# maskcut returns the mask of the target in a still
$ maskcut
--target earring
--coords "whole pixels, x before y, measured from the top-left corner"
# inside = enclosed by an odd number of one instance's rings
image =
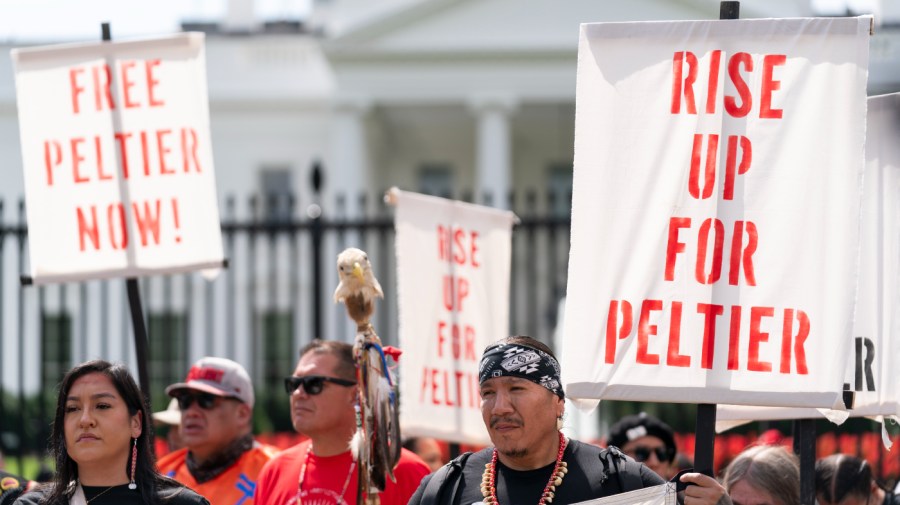
[[[132,451],[131,472],[131,481],[127,487],[132,490],[138,489],[135,480],[135,476],[137,453],[137,439],[135,437]]]

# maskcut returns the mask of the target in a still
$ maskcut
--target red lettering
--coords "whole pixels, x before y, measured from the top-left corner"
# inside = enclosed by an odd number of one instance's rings
[[[129,76],[130,70],[134,68],[137,62],[133,61],[124,61],[120,63],[121,85],[122,95],[124,99],[124,104],[125,108],[134,108],[139,107],[139,103],[135,101],[132,101],[130,89],[134,86],[134,81]]]
[[[771,103],[772,99],[772,93],[781,88],[781,82],[773,79],[774,67],[784,65],[786,61],[786,55],[780,54],[775,55],[766,55],[763,59],[763,66],[761,88],[760,117],[765,118],[781,119],[783,115],[783,109],[772,109]]]
[[[701,225],[698,237],[698,251],[695,272],[695,279],[702,284],[712,284],[719,280],[721,273],[724,238],[724,224],[718,219],[713,219],[707,218]],[[714,237],[714,249],[710,273],[706,276],[705,271],[710,229],[713,224],[715,232]]]
[[[702,343],[701,367],[705,369],[712,369],[713,364],[717,316],[722,315],[724,310],[724,306],[711,304],[697,303],[697,312],[704,315],[704,329]]]
[[[752,159],[752,149],[750,140],[744,136],[740,136],[730,135],[728,141],[726,167],[723,195],[723,199],[728,200],[733,200],[734,194],[735,174],[738,140],[739,139],[742,154],[740,163],[737,169],[737,174],[742,175],[749,170]]]
[[[670,323],[670,328],[666,362],[668,366],[685,367],[690,367],[691,358],[687,355],[683,355],[679,353],[680,345],[680,331],[682,311],[682,303],[675,300],[672,304],[672,311]]]
[[[79,97],[86,89],[78,83],[78,76],[84,72],[84,68],[76,67],[69,70],[72,109],[74,114],[80,114]]]
[[[458,264],[461,265],[465,263],[465,255],[463,241],[465,237],[465,232],[461,229],[457,229],[454,234],[454,240],[455,252],[453,256],[453,260]]]
[[[47,182],[47,186],[53,186],[53,169],[61,163],[62,159],[62,150],[58,141],[45,141],[44,145],[45,163]]]
[[[469,282],[466,278],[449,275],[443,275],[443,300],[444,308],[449,311],[461,312],[463,309],[462,305],[463,301],[469,294]]]
[[[650,353],[648,349],[649,343],[649,336],[657,334],[657,325],[650,323],[651,311],[662,311],[662,301],[658,300],[645,300],[642,304],[637,337],[638,337],[638,345],[636,359],[638,363],[655,365],[659,363],[659,355]]]
[[[700,166],[702,162],[702,152],[703,134],[695,134],[693,144],[688,188],[691,196],[696,199],[706,199],[713,195],[715,184],[715,175],[717,159],[718,135],[714,134],[707,135],[708,138],[705,169],[704,172],[704,186],[701,194],[700,185]]]
[[[141,246],[147,246],[149,242],[148,234],[152,234],[153,241],[157,246],[160,242],[160,218],[160,200],[155,200],[155,214],[154,214],[149,202],[145,201],[143,207],[143,216],[140,207],[136,202],[132,203],[132,209],[134,216],[135,223],[141,237]]]
[[[665,281],[673,281],[675,276],[675,271],[676,255],[685,251],[685,244],[678,241],[678,234],[680,229],[690,227],[692,219],[684,217],[672,217],[670,220],[667,247],[665,273]]]
[[[438,372],[438,369],[432,369],[430,375],[431,375],[430,379],[431,385],[431,396],[433,405],[439,405],[440,403],[437,397],[438,386],[437,382],[435,378]]]
[[[693,88],[694,83],[697,77],[697,71],[698,61],[696,57],[693,53],[684,51],[674,52],[673,65],[673,81],[671,111],[672,115],[681,113],[681,98],[683,93],[686,108],[688,114],[696,114],[696,109]],[[688,67],[687,74],[685,77],[683,68],[686,63]]]
[[[443,389],[445,393],[444,398],[444,405],[451,406],[456,405],[451,401],[448,380],[448,375],[447,371],[443,371],[442,375],[443,381]]]
[[[93,245],[95,250],[99,250],[100,246],[99,233],[98,229],[96,208],[91,205],[90,212],[91,220],[89,224],[81,208],[77,208],[77,214],[79,237],[80,251],[84,252],[86,249],[85,236],[89,239]]]
[[[783,324],[780,370],[781,373],[791,373],[791,342],[794,341],[793,352],[796,362],[796,370],[798,374],[807,375],[808,371],[804,346],[805,342],[810,330],[810,322],[806,313],[800,310],[796,311],[797,320],[799,324],[797,334],[793,334],[794,309],[786,309],[784,313]]]
[[[618,318],[620,302],[617,300],[611,300],[608,313],[607,322],[605,363],[610,364],[615,363],[615,359],[617,339],[625,339],[631,332],[633,321],[632,306],[627,300],[621,300],[622,326],[618,326]],[[618,338],[617,335],[617,327],[618,329]]]
[[[112,96],[111,89],[111,72],[109,66],[105,64],[103,65],[92,67],[96,111],[103,111],[103,99],[105,98],[108,109],[113,110],[115,106]]]
[[[165,138],[171,133],[171,129],[162,129],[156,131],[157,142],[159,157],[159,163],[160,173],[164,175],[170,175],[176,173],[174,169],[167,167],[166,162],[166,156],[170,153],[171,149],[165,145]]]
[[[148,140],[146,131],[141,131],[140,134],[142,153],[143,166],[145,175],[148,176],[150,175],[149,155]]]
[[[772,370],[771,363],[759,359],[759,348],[760,344],[768,341],[769,333],[760,330],[762,317],[772,317],[774,313],[774,308],[770,307],[751,307],[749,340],[748,349],[748,357],[747,370],[754,371],[768,372]]]
[[[196,131],[192,128],[183,128],[181,131],[181,141],[183,165],[183,172],[188,174],[191,160],[192,161],[197,173],[202,172],[198,157],[198,144]]]
[[[127,247],[128,241],[127,223],[126,219],[125,206],[121,203],[109,205],[107,208],[107,216],[110,242],[114,250],[123,249]],[[116,241],[116,221],[118,221],[118,227],[121,231],[120,236],[120,240]]]
[[[465,351],[464,358],[472,361],[476,361],[475,341],[476,339],[475,329],[470,325],[466,325],[465,328],[464,335],[465,343],[464,347]]]
[[[742,306],[735,305],[731,307],[729,343],[727,370],[739,370],[739,343]]]
[[[731,252],[729,278],[729,285],[737,285],[742,265],[746,282],[748,286],[756,286],[755,274],[752,257],[757,248],[758,242],[758,234],[757,229],[754,223],[750,221],[735,221]],[[748,240],[746,247],[743,246],[743,238],[745,225],[747,230]]]
[[[75,183],[81,183],[90,181],[87,177],[82,177],[79,171],[79,165],[85,160],[84,156],[80,153],[80,147],[85,139],[81,137],[75,137],[70,139],[70,143],[72,156],[73,179]]]
[[[729,60],[728,69],[729,76],[741,100],[741,106],[737,107],[735,97],[731,96],[725,96],[725,108],[729,115],[737,118],[744,117],[750,112],[752,105],[752,97],[748,86],[741,75],[739,66],[743,66],[747,72],[753,71],[753,62],[750,54],[743,52],[735,53]]]
[[[710,56],[710,70],[708,80],[708,91],[707,98],[706,113],[711,114],[715,114],[716,104],[716,100],[718,89],[719,72],[721,56],[721,50],[713,50]]]
[[[101,136],[95,136],[94,139],[96,156],[96,160],[98,172],[98,180],[111,180],[115,177],[111,174],[104,173],[103,168],[103,162],[101,140]]]
[[[438,342],[437,349],[437,354],[439,358],[443,357],[443,349],[445,341],[444,332],[445,328],[447,327],[447,323],[443,321],[438,321],[437,338]]]
[[[118,150],[121,161],[121,165],[124,179],[128,179],[129,175],[129,170],[127,152],[126,146],[127,140],[131,137],[131,133],[115,132],[114,137],[118,144]]]
[[[470,241],[471,245],[470,250],[470,263],[473,268],[477,268],[480,267],[480,263],[476,257],[476,253],[479,250],[477,242],[479,235],[478,231],[470,231]]]
[[[164,103],[161,99],[157,99],[155,95],[155,87],[159,84],[159,80],[155,77],[154,72],[161,62],[158,58],[153,60],[145,60],[145,64],[147,87],[148,101],[149,107],[159,107],[164,105]]]
[[[439,224],[437,228],[438,242],[438,256],[441,261],[445,261],[448,259],[449,255],[450,248],[448,238],[448,234],[444,227]]]

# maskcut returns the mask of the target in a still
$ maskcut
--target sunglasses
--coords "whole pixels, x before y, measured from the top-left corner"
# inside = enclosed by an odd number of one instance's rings
[[[318,376],[312,376],[299,377],[295,376],[288,377],[284,379],[285,390],[289,395],[294,393],[301,385],[306,394],[312,396],[320,394],[324,387],[324,383],[328,382],[347,387],[356,385],[356,382],[348,380],[330,377]]]
[[[199,407],[204,410],[211,410],[217,405],[216,401],[218,397],[209,393],[194,393],[192,394],[183,394],[176,397],[180,410],[185,411],[196,401]]]
[[[671,460],[669,452],[665,447],[650,448],[645,446],[637,446],[632,450],[635,460],[639,462],[643,462],[649,459],[651,453],[655,454],[658,461],[663,462],[667,462]]]

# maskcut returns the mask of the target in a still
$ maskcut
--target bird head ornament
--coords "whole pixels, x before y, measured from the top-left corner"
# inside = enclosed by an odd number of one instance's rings
[[[337,256],[337,266],[339,283],[334,293],[334,303],[344,302],[350,316],[360,328],[366,326],[374,310],[374,298],[385,298],[382,289],[372,270],[371,264],[366,253],[358,248],[347,248]]]

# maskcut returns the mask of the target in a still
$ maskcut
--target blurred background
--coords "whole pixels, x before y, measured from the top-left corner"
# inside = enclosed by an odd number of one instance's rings
[[[389,186],[511,209],[522,219],[514,231],[510,333],[532,335],[552,345],[566,286],[573,151],[578,25],[585,22],[718,19],[719,2],[711,0],[280,0],[97,1],[5,0],[0,3],[0,431],[0,445],[8,468],[34,478],[48,437],[57,381],[71,365],[95,357],[124,362],[137,371],[124,280],[22,287],[18,279],[29,270],[14,74],[8,51],[16,47],[100,40],[100,22],[111,22],[113,41],[192,31],[204,32],[214,158],[228,269],[211,282],[196,274],[144,278],[140,281],[150,342],[150,372],[154,410],[166,408],[165,386],[182,379],[190,363],[208,354],[240,361],[251,373],[257,390],[256,430],[280,445],[293,442],[287,400],[279,384],[294,368],[299,347],[315,337],[352,341],[354,329],[340,307],[332,305],[335,254],[350,244],[367,250],[387,295],[373,321],[386,343],[396,345],[397,317],[392,213],[381,198]],[[877,27],[870,43],[869,95],[900,91],[900,1],[754,0],[741,2],[741,18],[875,15]],[[820,455],[839,450],[863,455],[891,481],[900,473],[900,457],[882,450],[878,425],[854,418],[839,429],[820,422]],[[658,416],[680,431],[683,451],[692,452],[695,406],[604,401],[592,425],[583,427],[583,438],[599,440],[618,416],[643,410]],[[754,423],[717,442],[717,466],[759,433],[776,428],[789,435],[789,423]]]

